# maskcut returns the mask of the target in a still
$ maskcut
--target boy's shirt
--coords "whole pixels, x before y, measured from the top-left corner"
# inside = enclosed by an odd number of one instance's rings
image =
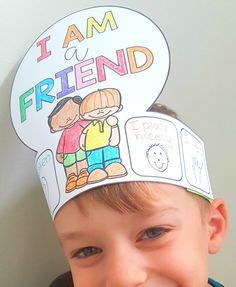
[[[217,282],[209,278],[208,281],[209,284],[214,287],[224,287],[224,286]]]

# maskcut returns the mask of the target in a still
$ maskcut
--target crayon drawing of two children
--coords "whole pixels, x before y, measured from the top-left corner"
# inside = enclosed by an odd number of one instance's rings
[[[58,102],[56,106],[48,117],[48,124],[52,133],[63,130],[57,147],[56,158],[59,163],[63,164],[67,178],[66,187],[66,192],[70,192],[76,189],[84,186],[88,183],[95,183],[110,178],[125,176],[127,172],[121,161],[119,149],[120,136],[119,134],[118,119],[113,115],[122,109],[120,92],[116,89],[110,88],[98,90],[89,94],[83,99],[78,96],[64,98]]]

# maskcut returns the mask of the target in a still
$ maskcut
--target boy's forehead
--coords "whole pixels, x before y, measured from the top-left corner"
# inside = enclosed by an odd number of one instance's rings
[[[112,225],[127,231],[131,227],[146,225],[149,220],[155,219],[156,224],[162,223],[163,220],[171,220],[173,223],[184,224],[189,221],[189,217],[199,218],[197,211],[197,206],[191,195],[182,188],[174,185],[153,183],[147,183],[154,188],[157,196],[153,200],[152,208],[147,212],[138,211],[133,213],[122,214],[99,202],[90,198],[88,192],[73,199],[66,204],[60,209],[55,218],[55,224],[59,237],[64,240],[78,237],[82,238],[87,236],[96,232],[97,235],[104,231],[111,230]],[[175,196],[177,192],[179,196]]]
[[[144,197],[150,196],[150,208],[144,211],[138,211],[133,213],[147,214],[154,212],[160,213],[168,211],[179,210],[183,209],[187,202],[193,201],[192,197],[184,188],[177,186],[169,184],[156,183],[152,182],[145,182],[147,194],[143,188],[144,193]],[[99,216],[99,214],[108,212],[112,209],[110,207],[99,200],[96,200],[96,197],[91,196],[90,192],[96,192],[96,188],[92,191],[88,191],[74,198],[64,205],[59,211],[55,219],[59,217],[63,217],[66,213],[69,217],[71,216],[79,218],[85,217],[87,218],[95,216]],[[138,189],[136,192],[140,192]]]

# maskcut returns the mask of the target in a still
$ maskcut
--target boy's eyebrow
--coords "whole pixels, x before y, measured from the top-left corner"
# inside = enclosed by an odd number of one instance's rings
[[[85,233],[77,231],[68,231],[70,232],[65,232],[58,234],[59,239],[61,246],[63,242],[75,239],[81,238],[85,236]],[[168,205],[155,209],[155,213],[154,211],[146,212],[145,213],[146,216],[149,217],[153,216],[154,213],[163,214],[164,214],[168,211],[179,211],[179,209],[175,207]]]
[[[179,208],[175,207],[172,205],[159,205],[161,206],[156,206],[152,208],[151,209],[144,212],[145,215],[150,216],[148,215],[153,216],[155,213],[160,215],[165,213],[169,211],[179,212]]]
[[[62,245],[63,242],[71,240],[80,238],[84,236],[84,233],[75,231],[71,231],[73,232],[67,232],[59,234],[58,235],[60,244]]]

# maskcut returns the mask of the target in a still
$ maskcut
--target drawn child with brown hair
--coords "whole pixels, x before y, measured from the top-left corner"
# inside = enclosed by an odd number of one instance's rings
[[[80,148],[79,144],[80,138],[82,131],[90,122],[85,120],[80,120],[80,115],[79,111],[80,105],[82,101],[81,97],[77,96],[73,97],[69,97],[65,98],[58,102],[56,106],[51,113],[48,118],[48,124],[52,133],[64,130],[58,144],[56,158],[58,162],[63,164],[64,166],[67,178],[66,188],[66,192],[70,192],[77,188],[81,187],[87,184],[88,175],[87,168],[86,156],[84,151]]]
[[[109,178],[121,177],[127,174],[126,168],[124,166],[121,161],[119,150],[120,134],[119,136],[118,119],[113,115],[122,108],[120,92],[116,89],[111,88],[107,88],[90,93],[84,98],[80,106],[80,114],[83,119],[93,121],[84,129],[80,139],[80,147],[85,150],[88,164],[88,173],[89,171],[88,183],[94,183]]]

